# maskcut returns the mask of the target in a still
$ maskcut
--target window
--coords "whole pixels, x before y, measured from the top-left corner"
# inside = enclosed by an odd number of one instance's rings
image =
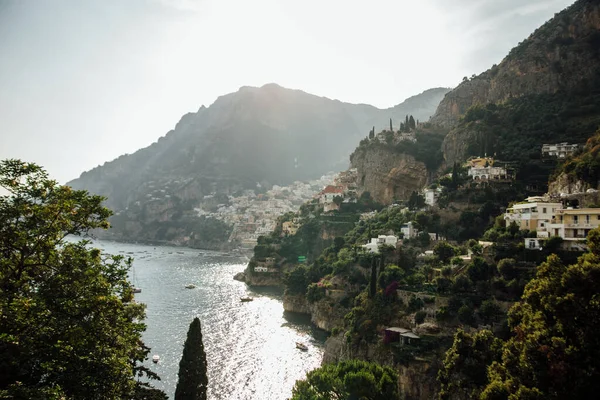
[[[541,210],[544,210],[542,211],[545,215],[547,213],[547,209],[545,207]]]
[[[574,215],[573,218],[574,225],[575,223],[576,225],[579,221],[578,220],[578,215]]]
[[[586,224],[589,224],[590,222],[590,215],[586,215]]]

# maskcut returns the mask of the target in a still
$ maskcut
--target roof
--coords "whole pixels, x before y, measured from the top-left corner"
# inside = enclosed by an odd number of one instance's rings
[[[402,333],[401,332],[400,336],[405,337],[416,339],[420,339],[420,337],[412,332],[408,331],[410,332]]]
[[[384,329],[387,331],[396,332],[401,334],[405,334],[411,332],[410,329],[403,328],[397,327],[389,327]]]
[[[319,194],[338,193],[343,193],[344,191],[343,187],[337,186],[329,185]]]

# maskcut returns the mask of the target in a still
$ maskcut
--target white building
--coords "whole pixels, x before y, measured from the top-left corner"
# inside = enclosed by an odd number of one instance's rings
[[[423,194],[425,201],[426,204],[433,207],[437,202],[438,199],[442,192],[441,188],[434,189],[428,188],[423,190]]]
[[[502,167],[497,167],[489,166],[485,167],[475,166],[469,168],[468,172],[468,176],[472,177],[473,180],[488,180],[507,179],[508,175],[506,169]]]
[[[565,158],[574,153],[581,146],[578,144],[570,144],[566,142],[561,143],[553,144],[542,144],[542,155],[548,157]]]
[[[410,223],[405,224],[401,227],[401,231],[405,239],[408,239],[416,237],[418,233],[418,230],[414,227],[413,222],[408,222]]]
[[[379,253],[379,245],[389,245],[395,248],[397,247],[398,237],[391,235],[380,235],[376,238],[371,238],[371,242],[366,244],[362,246],[367,252],[374,253]]]

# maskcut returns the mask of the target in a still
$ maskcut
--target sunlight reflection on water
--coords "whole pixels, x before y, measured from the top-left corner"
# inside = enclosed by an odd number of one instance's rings
[[[157,247],[101,241],[96,244],[107,252],[134,257],[135,285],[143,289],[136,296],[136,300],[147,304],[147,330],[144,335],[145,344],[152,348],[151,354],[161,355],[159,364],[146,363],[163,379],[153,385],[163,389],[172,399],[177,381],[178,365],[190,322],[196,315],[201,319],[204,343],[209,369],[209,399],[238,399],[279,400],[287,399],[296,380],[304,378],[308,371],[319,366],[322,358],[324,334],[313,329],[308,318],[284,313],[280,293],[266,290],[255,292],[247,288],[245,284],[232,279],[233,275],[246,267],[237,258],[206,251],[166,247]],[[309,345],[309,351],[303,352],[295,348],[295,341],[301,341]],[[239,297],[252,296],[255,301],[242,303]],[[195,284],[195,289],[185,289],[186,284]]]

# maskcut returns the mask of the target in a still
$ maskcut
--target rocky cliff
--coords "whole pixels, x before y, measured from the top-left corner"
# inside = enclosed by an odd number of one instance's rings
[[[600,3],[596,0],[579,0],[570,7],[559,13],[511,51],[500,64],[471,79],[466,78],[459,86],[444,97],[431,121],[435,124],[453,128],[447,136],[443,145],[445,168],[470,156],[496,155],[499,159],[519,162],[524,167],[530,159],[539,158],[541,144],[546,143],[568,142],[583,143],[593,133],[600,122],[600,48]]]
[[[439,105],[430,122],[441,125],[455,125],[460,117],[472,106],[477,104],[500,103],[509,99],[531,94],[554,93],[561,91],[572,91],[598,78],[598,59],[600,48],[600,3],[596,0],[579,0],[542,26],[512,50],[499,65],[495,65],[487,71],[472,79],[465,78],[462,84],[446,95]]]
[[[335,328],[343,326],[344,322],[344,315],[349,311],[329,298],[322,299],[313,303],[308,302],[304,295],[291,294],[285,293],[283,300],[284,311],[310,315],[313,324],[320,329],[330,332]]]
[[[413,156],[395,151],[393,147],[379,146],[368,146],[363,148],[359,147],[351,157],[351,167],[357,168],[360,191],[369,192],[374,200],[383,204],[390,204],[396,199],[408,199],[411,193],[420,190],[428,181],[428,172],[424,163],[416,160]]]

